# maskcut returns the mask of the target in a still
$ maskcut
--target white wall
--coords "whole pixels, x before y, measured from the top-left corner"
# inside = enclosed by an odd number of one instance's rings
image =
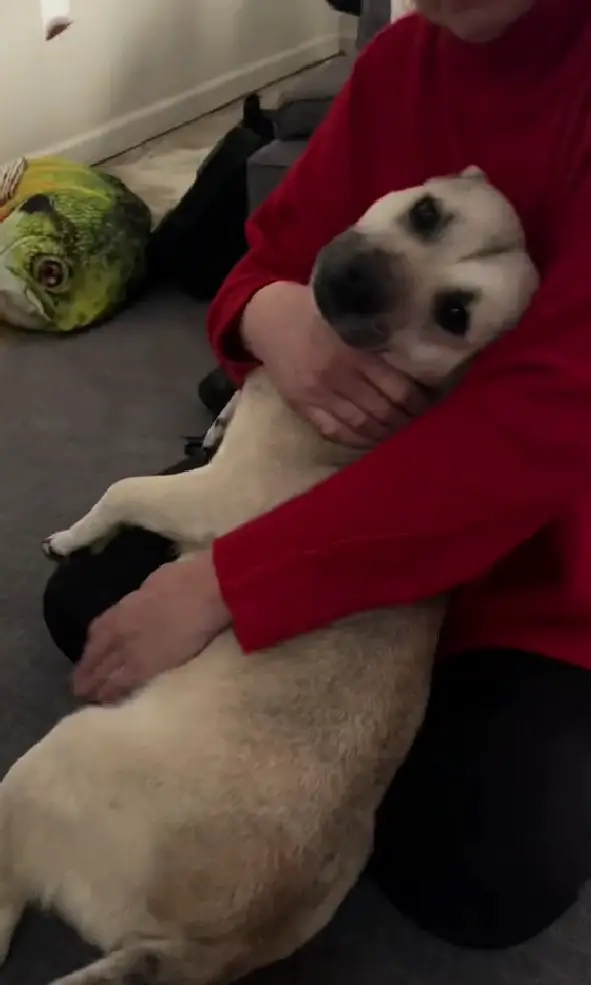
[[[355,49],[359,22],[357,17],[346,14],[341,14],[339,20],[341,49],[348,54],[354,53]]]
[[[338,17],[323,0],[72,0],[74,23],[64,34],[47,43],[43,38],[38,0],[0,0],[3,4],[0,121],[0,161],[24,154],[59,152],[90,163],[108,157],[168,129],[177,126],[236,97],[337,52],[339,45]]]

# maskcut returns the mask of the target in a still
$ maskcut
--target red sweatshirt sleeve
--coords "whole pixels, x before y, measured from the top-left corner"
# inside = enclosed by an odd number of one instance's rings
[[[591,473],[591,281],[589,277],[588,217],[591,213],[591,180],[580,194],[546,274],[543,285],[521,325],[482,355],[461,385],[445,402],[364,458],[307,493],[215,542],[214,559],[223,595],[233,615],[236,632],[245,650],[264,648],[289,637],[319,627],[355,611],[428,598],[474,579],[547,523],[569,501],[589,484]]]
[[[310,142],[306,150],[278,188],[251,217],[247,225],[249,252],[230,274],[210,307],[208,317],[208,333],[218,359],[235,382],[240,385],[253,366],[240,346],[238,334],[240,321],[245,307],[255,293],[270,283],[281,281],[308,284],[318,251],[338,233],[355,221],[365,208],[361,200],[362,181],[357,174],[356,149],[363,146],[369,99],[363,95],[372,69],[374,44],[358,58],[351,77],[335,101],[331,111]]]

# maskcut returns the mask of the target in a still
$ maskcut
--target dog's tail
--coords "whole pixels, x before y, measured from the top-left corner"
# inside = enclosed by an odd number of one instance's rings
[[[241,969],[235,959],[229,959],[227,948],[222,942],[215,944],[209,942],[202,946],[187,942],[183,943],[153,940],[122,948],[72,974],[55,981],[51,985],[229,985],[251,969]]]

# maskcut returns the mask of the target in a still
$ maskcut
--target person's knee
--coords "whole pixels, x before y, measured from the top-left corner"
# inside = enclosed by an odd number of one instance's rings
[[[574,904],[586,880],[584,861],[571,846],[569,859],[565,857],[559,841],[552,846],[545,838],[536,838],[535,832],[514,831],[509,845],[503,824],[498,832],[493,816],[478,834],[465,832],[465,845],[439,837],[435,829],[437,818],[433,818],[432,831],[425,825],[418,825],[422,832],[418,844],[415,836],[405,837],[400,829],[389,832],[381,821],[377,831],[376,847],[370,871],[387,897],[403,914],[428,932],[454,945],[482,949],[504,949],[523,943],[545,931]]]
[[[574,902],[591,874],[591,792],[587,783],[591,762],[591,679],[562,668],[517,658],[506,673],[501,660],[479,663],[479,656],[453,665],[437,688],[426,722],[405,765],[399,772],[378,814],[373,873],[388,896],[404,913],[427,930],[455,944],[481,948],[504,948],[519,944],[549,928]]]
[[[42,601],[44,622],[51,638],[57,648],[70,660],[75,663],[80,659],[85,643],[87,627],[77,618],[71,590],[74,586],[71,579],[68,562],[56,565],[48,580],[43,595]]]
[[[56,646],[73,662],[78,661],[82,655],[89,627],[96,618],[131,592],[137,590],[151,573],[175,556],[170,541],[160,535],[138,528],[124,528],[97,553],[87,549],[75,553],[56,567],[48,580],[43,598],[43,614],[48,631]],[[204,466],[211,456],[201,448],[194,448],[191,454],[181,462],[166,470],[161,474],[176,474]]]
[[[43,600],[45,623],[55,644],[74,663],[81,657],[89,627],[95,619],[130,593],[137,590],[151,573],[174,556],[170,542],[161,536],[139,528],[125,528],[97,553],[87,549],[77,552],[58,564],[47,583]]]

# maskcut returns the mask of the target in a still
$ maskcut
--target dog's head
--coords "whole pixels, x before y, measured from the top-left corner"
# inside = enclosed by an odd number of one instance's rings
[[[386,195],[371,206],[356,225],[337,237],[319,255],[311,283],[320,312],[348,345],[383,353],[397,368],[430,387],[443,382],[484,347],[519,321],[538,286],[538,275],[526,249],[523,228],[511,204],[476,167],[457,176],[433,179],[423,186]]]

